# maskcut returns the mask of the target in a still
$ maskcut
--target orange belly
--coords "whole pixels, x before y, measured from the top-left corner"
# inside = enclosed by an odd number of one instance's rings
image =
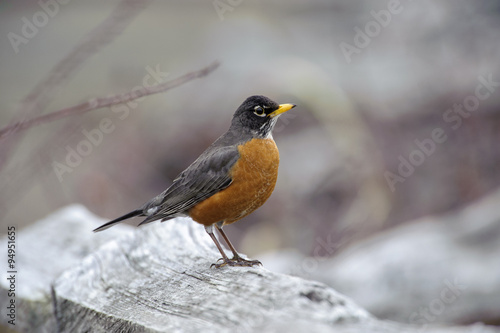
[[[273,139],[253,139],[243,145],[238,146],[240,157],[231,170],[231,177],[233,181],[230,186],[198,204],[189,211],[189,215],[194,221],[208,226],[217,222],[224,221],[224,225],[232,223],[248,215],[262,205],[269,197],[274,189],[278,174],[279,158],[279,153],[276,145]]]

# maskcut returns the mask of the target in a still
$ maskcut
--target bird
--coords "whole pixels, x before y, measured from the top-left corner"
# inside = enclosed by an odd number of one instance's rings
[[[235,111],[228,130],[209,146],[198,158],[176,177],[167,189],[137,209],[104,224],[92,231],[99,232],[130,218],[139,216],[146,217],[138,226],[158,220],[164,221],[181,216],[187,216],[196,222],[204,225],[206,231],[223,257],[210,266],[218,268],[225,266],[247,266],[262,265],[260,261],[244,259],[236,250],[223,230],[224,226],[240,220],[264,204],[274,190],[278,174],[279,152],[272,135],[272,131],[280,115],[295,107],[295,104],[279,104],[262,95],[255,95],[247,98]],[[214,233],[216,228],[231,250],[233,257],[229,259]]]

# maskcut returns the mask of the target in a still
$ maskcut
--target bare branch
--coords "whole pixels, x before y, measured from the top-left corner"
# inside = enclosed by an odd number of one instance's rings
[[[19,132],[23,122],[42,113],[46,107],[61,90],[65,83],[80,69],[81,69],[86,61],[100,50],[115,40],[141,12],[152,0],[122,0],[104,20],[87,34],[53,69],[51,69],[44,79],[36,85],[32,91],[25,97],[16,111],[15,116],[0,137],[1,142],[0,149],[0,171],[4,167],[10,153],[20,141],[18,136],[15,141],[9,134],[9,130],[13,133]]]
[[[0,140],[1,140],[13,134],[30,128],[34,126],[54,121],[69,116],[81,114],[98,109],[128,102],[142,97],[167,91],[171,89],[179,86],[195,79],[203,77],[209,74],[219,66],[218,61],[213,63],[202,69],[188,73],[180,77],[158,85],[144,88],[140,90],[136,90],[107,97],[95,98],[75,106],[66,108],[43,115],[22,121],[17,122],[6,127],[0,130]]]

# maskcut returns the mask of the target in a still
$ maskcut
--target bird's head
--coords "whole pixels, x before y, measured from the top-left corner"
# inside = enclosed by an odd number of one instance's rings
[[[234,113],[231,128],[238,130],[248,130],[255,136],[263,138],[269,136],[276,123],[279,116],[297,105],[291,104],[278,104],[265,96],[257,95],[247,98]]]

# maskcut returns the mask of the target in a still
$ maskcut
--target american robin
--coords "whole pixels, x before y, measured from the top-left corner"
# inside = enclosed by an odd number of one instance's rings
[[[257,260],[246,260],[239,255],[222,229],[226,225],[233,223],[248,215],[262,205],[269,197],[274,189],[278,173],[279,153],[271,133],[280,115],[293,108],[293,104],[278,104],[265,96],[251,96],[244,101],[234,114],[229,129],[202,153],[196,160],[175,179],[169,188],[146,203],[140,208],[96,228],[95,232],[104,230],[126,219],[137,216],[147,216],[139,225],[159,220],[164,221],[180,216],[188,216],[198,223],[202,224],[222,255],[221,262],[211,265],[217,268],[224,266],[250,266],[262,264]],[[233,259],[228,258],[214,234],[214,225],[222,236],[233,253]]]

